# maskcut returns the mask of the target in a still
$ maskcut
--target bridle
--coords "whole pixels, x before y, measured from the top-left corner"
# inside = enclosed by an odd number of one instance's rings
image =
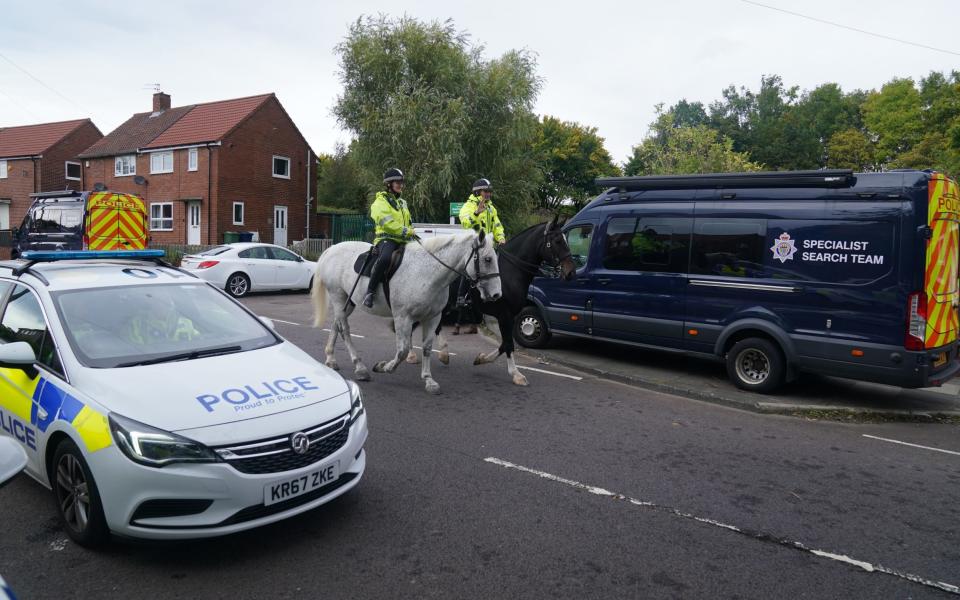
[[[544,249],[551,251],[552,261],[545,265],[542,263],[533,263],[522,259],[508,252],[502,248],[498,249],[498,254],[502,256],[523,272],[533,275],[541,275],[554,278],[560,278],[560,264],[567,259],[572,259],[572,253],[567,249],[565,255],[559,257],[554,254],[552,249],[556,236],[561,236],[564,234],[558,229],[554,230],[548,225],[545,229],[541,243],[537,250]]]
[[[499,277],[499,272],[494,272],[483,274],[480,271],[480,256],[479,251],[482,243],[478,240],[473,243],[471,253],[467,260],[468,264],[472,259],[476,273],[476,277],[471,277],[465,270],[461,270],[451,266],[446,263],[427,249],[419,238],[415,238],[417,242],[426,253],[448,270],[462,277],[468,281],[471,288],[476,288],[479,284],[482,281]]]

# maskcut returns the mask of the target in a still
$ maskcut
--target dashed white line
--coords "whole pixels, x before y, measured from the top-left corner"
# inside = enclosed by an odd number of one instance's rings
[[[300,324],[295,322],[288,321],[281,319],[270,317],[266,317],[273,321],[296,326],[300,326]]]
[[[509,469],[526,473],[593,494],[626,502],[632,505],[648,508],[669,514],[673,516],[706,524],[742,535],[760,541],[772,543],[859,568],[867,572],[882,573],[925,586],[960,595],[960,586],[929,579],[844,555],[816,549],[799,542],[781,538],[763,532],[746,530],[742,528],[681,511],[677,509],[638,499],[542,471],[520,465],[494,457],[487,457],[483,461]]]
[[[532,367],[517,365],[518,369],[526,370],[540,373],[547,374],[579,381],[583,379],[582,377],[561,373],[556,372]]]
[[[872,439],[906,446],[928,450],[953,455],[960,456],[960,452],[943,449],[906,442],[892,439],[874,436],[866,434],[862,434],[864,437]]]
[[[364,339],[365,337],[366,336],[351,333],[351,337],[357,338],[360,339]],[[332,331],[328,328],[323,328],[322,331],[328,332]]]
[[[414,345],[413,348],[417,349],[422,351],[424,349],[420,346]],[[449,356],[457,356],[457,354],[452,352],[448,352]],[[437,353],[441,353],[441,351],[433,348],[432,352]]]

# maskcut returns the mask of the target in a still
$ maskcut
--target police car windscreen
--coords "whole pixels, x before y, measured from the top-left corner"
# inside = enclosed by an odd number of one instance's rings
[[[68,340],[79,361],[86,366],[96,368],[109,368],[169,360],[184,360],[186,354],[204,355],[222,349],[223,353],[253,350],[278,343],[276,338],[260,321],[243,310],[222,294],[204,284],[170,284],[69,290],[52,294]]]

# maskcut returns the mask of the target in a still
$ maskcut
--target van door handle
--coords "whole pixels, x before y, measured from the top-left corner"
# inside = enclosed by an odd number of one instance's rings
[[[604,285],[606,285],[612,282],[612,278],[597,278],[596,280],[599,284]]]

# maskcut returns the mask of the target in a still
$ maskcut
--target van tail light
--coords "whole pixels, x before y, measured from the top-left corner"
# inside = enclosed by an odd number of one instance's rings
[[[220,263],[216,260],[208,260],[206,261],[202,261],[198,266],[199,269],[204,269],[212,267]]]
[[[84,233],[82,237],[83,249],[87,250],[89,246],[90,239],[88,234]]]
[[[925,336],[927,319],[926,298],[926,294],[921,292],[909,294],[907,304],[907,313],[905,339],[904,345],[907,350],[923,350],[925,346]]]

